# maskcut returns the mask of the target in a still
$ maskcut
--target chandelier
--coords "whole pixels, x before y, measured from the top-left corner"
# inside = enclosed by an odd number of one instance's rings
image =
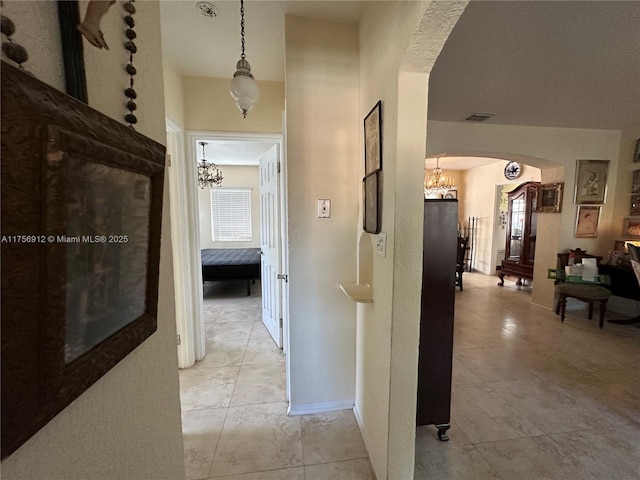
[[[247,114],[252,108],[254,103],[259,97],[259,91],[255,81],[251,72],[251,68],[249,63],[246,59],[245,50],[245,33],[244,10],[243,0],[240,0],[241,24],[241,54],[240,59],[236,65],[236,71],[231,82],[230,93],[235,101],[238,108],[242,113],[245,119]]]
[[[431,197],[435,195],[443,195],[450,190],[455,190],[456,188],[453,178],[443,173],[443,171],[439,166],[439,156],[436,159],[436,166],[425,181],[424,186],[424,193],[425,197]]]
[[[200,188],[210,188],[214,186],[221,186],[223,178],[221,170],[213,162],[207,162],[205,155],[205,147],[208,142],[198,142],[202,147],[202,158],[198,164],[197,183]]]

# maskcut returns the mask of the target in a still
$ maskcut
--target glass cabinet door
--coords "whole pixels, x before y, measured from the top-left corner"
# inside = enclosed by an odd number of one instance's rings
[[[525,214],[526,206],[524,193],[523,193],[512,199],[511,209],[510,238],[509,240],[510,244],[509,258],[515,260],[519,259],[521,255],[524,229],[525,223]]]

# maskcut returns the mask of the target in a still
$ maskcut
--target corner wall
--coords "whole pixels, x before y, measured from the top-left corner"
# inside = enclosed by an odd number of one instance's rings
[[[176,480],[184,477],[184,473],[177,358],[172,259],[170,234],[168,185],[166,175],[163,213],[158,314],[158,330],[51,421],[1,465],[3,479],[60,480],[90,479],[95,480],[132,479]],[[160,24],[159,7],[156,1],[136,2],[138,43],[136,88],[139,93],[139,123],[137,130],[164,145],[165,138],[162,68],[160,53]],[[102,29],[111,47],[109,51],[99,50],[85,42],[85,51],[90,105],[121,122],[126,111],[123,90],[129,83],[123,68],[124,51],[121,47],[122,25],[122,3],[114,4],[103,20]],[[14,40],[27,47],[32,59],[24,67],[37,72],[40,79],[57,87],[64,84],[56,68],[41,71],[28,65],[38,63],[40,58],[53,58],[56,66],[60,60],[58,43],[45,41],[40,36],[34,43],[22,42],[21,33],[29,30],[28,25],[54,32],[57,28],[57,15],[51,9],[55,2],[4,2],[2,15],[9,15],[18,28]]]
[[[288,187],[289,289],[290,348],[287,358],[290,375],[290,403],[292,412],[318,411],[352,407],[354,402],[355,362],[355,304],[339,291],[339,283],[354,283],[356,276],[356,239],[354,227],[357,223],[360,194],[358,143],[361,122],[358,113],[358,35],[356,26],[285,16],[286,106],[287,125],[286,144]],[[317,199],[331,199],[331,218],[317,218]]]

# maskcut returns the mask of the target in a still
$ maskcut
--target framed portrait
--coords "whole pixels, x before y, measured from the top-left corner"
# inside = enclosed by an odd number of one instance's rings
[[[365,232],[376,234],[380,233],[381,225],[381,170],[376,170],[363,178],[363,202],[364,206],[363,227]]]
[[[575,204],[579,205],[600,204],[605,204],[609,160],[577,160],[575,184]]]
[[[635,143],[635,146],[633,158],[633,162],[640,162],[640,139],[637,139]]]
[[[543,184],[538,187],[538,191],[536,197],[536,211],[544,213],[559,213],[562,209],[562,203],[564,183],[554,183],[552,184]]]
[[[627,239],[638,240],[640,239],[640,217],[628,217],[624,219],[622,235]]]
[[[2,175],[1,179],[2,289],[1,319],[2,327],[2,407],[1,411],[2,459],[8,456],[156,331],[165,147],[12,66],[2,65]]]
[[[364,120],[365,166],[365,175],[368,175],[377,170],[382,169],[382,129],[381,106],[381,101],[378,101],[371,111],[367,115]]]
[[[601,207],[597,206],[578,206],[577,213],[575,231],[575,238],[593,238],[597,237],[599,219],[600,215]]]

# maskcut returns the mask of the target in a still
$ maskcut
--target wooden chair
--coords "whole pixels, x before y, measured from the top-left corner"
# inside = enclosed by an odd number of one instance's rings
[[[567,297],[575,298],[581,301],[588,303],[588,318],[592,320],[593,312],[593,303],[597,301],[600,305],[599,320],[599,327],[603,328],[605,314],[608,300],[611,294],[610,290],[600,285],[558,282],[556,282],[555,289],[556,302],[555,313],[560,314],[561,320],[564,323]],[[577,263],[582,263],[582,258],[595,258],[598,265],[603,257],[591,255],[579,249],[571,251]],[[568,263],[570,253],[558,253],[557,268],[563,272]]]
[[[465,260],[468,242],[468,237],[463,237],[457,236],[457,257],[455,279],[455,285],[460,287],[460,291],[463,291],[463,273],[466,266]]]

